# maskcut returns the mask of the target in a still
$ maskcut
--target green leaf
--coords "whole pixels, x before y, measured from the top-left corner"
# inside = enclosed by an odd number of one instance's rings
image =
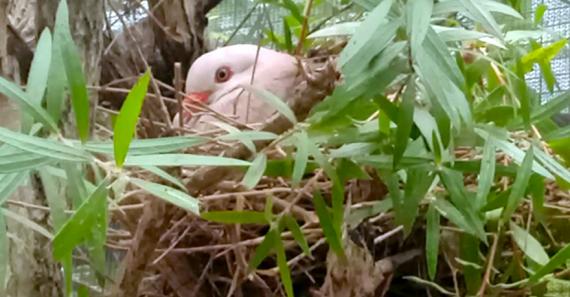
[[[66,199],[62,199],[64,196],[64,185],[59,183],[59,181],[56,177],[52,175],[45,168],[39,169],[39,175],[44,191],[47,202],[50,209],[50,215],[52,219],[54,230],[58,231],[64,225],[67,220],[67,214],[64,213],[67,207]]]
[[[503,35],[499,26],[493,16],[487,8],[478,1],[470,0],[460,0],[461,3],[470,16],[474,20],[478,22],[488,31],[500,40],[503,40]]]
[[[55,141],[27,135],[15,132],[5,128],[0,127],[0,141],[25,151],[54,159],[66,161],[83,162],[91,160],[91,156],[87,153],[81,150]]]
[[[42,123],[52,131],[54,132],[58,131],[57,125],[51,117],[41,106],[30,99],[28,94],[22,91],[19,86],[7,80],[0,76],[0,92],[10,99],[14,101],[26,112],[32,115],[36,119]]]
[[[480,267],[476,267],[477,264],[482,264],[480,258],[480,244],[479,240],[475,237],[468,234],[460,234],[459,251],[459,256],[465,261],[475,264],[476,265],[466,265],[463,268],[464,277],[463,277],[469,296],[476,296],[477,291],[480,287],[482,282],[483,271]]]
[[[484,139],[486,139],[488,134],[492,137],[496,147],[508,155],[513,159],[516,164],[521,164],[526,154],[522,150],[512,143],[504,139],[501,139],[498,135],[490,134],[488,130],[484,130],[476,128],[475,131],[478,134]],[[553,175],[536,161],[534,161],[532,166],[532,170],[536,173],[541,175],[549,179],[554,179]]]
[[[53,160],[46,157],[42,156],[15,148],[7,145],[3,145],[5,146],[0,147],[0,173],[11,173],[31,170],[36,169],[43,166],[53,162]]]
[[[365,67],[372,59],[376,55],[385,48],[388,43],[395,35],[400,23],[399,21],[388,22],[386,18],[394,1],[392,0],[385,0],[375,7],[367,16],[355,32],[347,45],[340,54],[339,65],[345,74],[350,73],[355,74]]]
[[[407,24],[407,32],[409,37],[412,54],[414,57],[417,50],[422,50],[422,44],[428,29],[430,27],[431,15],[433,7],[433,0],[416,0],[414,1],[408,1],[406,6]]]
[[[520,104],[520,112],[522,116],[523,123],[525,124],[525,128],[530,128],[530,108],[531,104],[529,95],[529,91],[525,79],[525,74],[522,68],[523,68],[522,63],[517,59],[516,69],[516,73],[518,78],[515,82],[517,97]]]
[[[284,37],[285,41],[285,47],[287,51],[287,52],[291,53],[293,50],[293,46],[291,30],[286,18],[283,18],[282,24],[283,24]]]
[[[537,263],[541,265],[546,265],[550,259],[542,246],[542,244],[537,240],[526,230],[520,227],[513,222],[510,222],[510,231],[511,229],[513,239],[516,243],[519,248],[532,260]]]
[[[553,59],[566,45],[568,41],[566,38],[560,40],[549,45],[545,47],[541,47],[532,51],[521,58],[521,62],[523,65],[523,69],[525,73],[532,70],[532,64],[541,62],[542,61],[549,61]]]
[[[3,212],[0,212],[0,293],[5,295],[6,286],[6,282],[7,278],[10,259],[9,248],[9,241],[7,232],[7,228]]]
[[[530,189],[530,193],[532,196],[532,209],[535,216],[539,221],[544,222],[545,216],[544,208],[545,196],[545,181],[543,177],[538,175],[532,175],[530,181],[529,187]]]
[[[304,22],[303,21],[303,17],[299,8],[296,3],[292,0],[283,0],[283,3],[280,5],[282,6],[289,11],[294,18],[300,23]]]
[[[247,171],[242,182],[245,187],[249,189],[253,189],[258,184],[262,177],[267,165],[267,156],[263,153],[259,153],[256,157]]]
[[[47,110],[56,123],[60,120],[63,110],[65,98],[66,100],[65,88],[67,80],[63,63],[63,58],[61,52],[60,44],[62,44],[62,39],[61,34],[55,34],[53,37],[53,43],[51,57],[51,61],[49,69],[49,73],[47,82],[46,101]]]
[[[237,159],[221,157],[186,154],[155,154],[151,155],[129,156],[123,165],[130,166],[250,166],[250,162]]]
[[[435,208],[439,211],[439,213],[453,223],[466,232],[470,234],[479,238],[479,231],[474,228],[467,217],[462,214],[456,207],[446,200],[442,199],[436,199],[433,203]]]
[[[232,126],[227,125],[237,130],[230,131],[228,128],[228,134],[222,135],[216,138],[217,139],[223,141],[234,141],[238,140],[241,141],[245,140],[256,141],[265,141],[277,139],[279,136],[273,133],[264,131],[242,131]],[[219,124],[219,122],[214,122],[211,124]]]
[[[557,252],[550,260],[546,265],[542,266],[538,271],[529,278],[529,285],[533,285],[537,283],[542,277],[558,268],[563,267],[567,262],[570,257],[570,243]]]
[[[415,82],[413,77],[411,77],[406,87],[406,89],[402,97],[402,101],[398,110],[398,116],[396,136],[394,151],[394,162],[393,167],[397,168],[398,164],[403,156],[408,143],[414,122],[413,118],[415,101],[417,95]]]
[[[284,247],[281,240],[278,236],[275,241],[275,245],[274,245],[277,257],[277,263],[280,274],[281,280],[285,289],[286,293],[288,297],[294,297],[293,284],[291,278],[290,270],[288,265]],[[277,233],[276,229],[271,231]]]
[[[62,261],[71,253],[75,247],[91,236],[96,228],[106,227],[106,223],[102,226],[98,226],[100,223],[100,217],[106,215],[99,210],[107,209],[107,187],[110,181],[105,178],[95,190],[83,203],[71,217],[56,234],[52,242],[54,260]]]
[[[478,0],[476,1],[486,9],[490,11],[499,13],[520,19],[524,19],[523,18],[520,13],[508,5],[492,0]],[[434,5],[433,13],[434,15],[443,14],[456,13],[454,12],[464,11],[464,7],[462,3],[458,0],[448,0],[444,1],[440,1]]]
[[[223,122],[218,121],[214,121],[210,123],[228,132],[228,134],[218,137],[219,140],[238,140],[250,150],[253,154],[257,153],[256,147],[252,140],[252,139],[247,138],[247,134],[243,133],[259,132],[263,133],[263,131],[243,131],[233,126]]]
[[[295,135],[297,140],[296,144],[297,150],[295,155],[295,159],[293,171],[292,176],[292,185],[297,188],[305,172],[307,165],[309,155],[309,151],[310,141],[307,134],[304,130],[302,130]]]
[[[150,73],[147,69],[145,73],[132,88],[123,104],[115,122],[113,140],[114,138],[114,153],[116,165],[122,167],[128,152],[131,141],[136,131],[136,127],[138,120],[147,91],[150,78]]]
[[[183,209],[194,213],[199,215],[199,203],[197,199],[191,196],[186,193],[176,189],[166,186],[136,178],[131,178],[130,180],[133,184],[150,193],[166,201]]]
[[[280,113],[288,119],[291,123],[296,124],[297,122],[294,112],[290,108],[283,100],[272,93],[266,90],[260,89],[252,85],[242,84],[239,86],[254,94],[259,98],[264,100],[273,107]]]
[[[534,110],[531,113],[531,123],[539,123],[543,121],[548,119],[554,115],[558,114],[562,110],[570,106],[570,91],[567,91],[553,98],[549,99],[546,103],[532,109]]]
[[[67,177],[68,195],[72,197],[70,197],[73,204],[73,208],[76,209],[80,207],[88,196],[88,192],[86,182],[83,178],[85,175],[82,167],[70,162],[66,163],[62,164],[62,166],[65,171],[66,179]]]
[[[570,171],[558,161],[538,147],[535,147],[534,152],[536,157],[543,166],[551,172],[565,181],[570,183]]]
[[[327,26],[312,33],[306,38],[310,39],[323,38],[337,37],[350,36],[354,34],[361,24],[361,22],[345,22],[341,23],[332,24],[331,26]]]
[[[270,253],[273,249],[277,240],[280,240],[278,233],[273,231],[272,227],[266,234],[263,240],[260,245],[256,248],[253,256],[249,262],[249,271],[255,270]]]
[[[87,287],[84,285],[80,285],[77,292],[78,297],[88,297],[90,296],[88,287]]]
[[[26,92],[32,102],[35,102],[36,106],[40,106],[46,90],[52,52],[52,48],[51,35],[49,29],[45,28],[42,32],[38,41],[28,77]]]
[[[28,173],[26,170],[22,172],[7,174],[0,174],[0,206],[17,190],[19,186],[26,182]]]
[[[158,167],[152,166],[141,166],[141,168],[154,174],[171,183],[175,185],[179,188],[184,191],[188,191],[184,185],[179,179]]]
[[[299,245],[305,254],[306,255],[310,257],[312,256],[309,246],[306,239],[303,234],[300,227],[297,222],[293,217],[289,215],[285,215],[282,219],[283,219],[285,224],[287,227],[291,232],[295,240]]]
[[[345,258],[344,251],[341,242],[340,234],[337,233],[325,202],[322,197],[319,190],[315,190],[313,197],[313,203],[316,212],[319,219],[320,225],[322,229],[326,239],[331,249],[341,258]]]
[[[534,14],[535,12],[534,19],[534,24],[535,26],[540,24],[542,21],[543,17],[545,13],[548,8],[548,6],[544,4],[539,4],[536,8]]]
[[[60,52],[68,83],[71,93],[71,100],[75,116],[77,128],[80,139],[84,142],[89,138],[89,124],[90,120],[89,107],[89,99],[86,80],[82,67],[80,55],[74,43],[69,26],[69,17],[67,1],[61,1],[56,14],[55,29],[55,34],[59,43],[55,45],[60,48]]]
[[[400,203],[401,203],[400,207],[396,208],[396,212],[395,225],[404,225],[404,232],[405,236],[410,235],[415,221],[417,217],[419,205],[432,185],[435,175],[432,173],[422,168],[410,169],[407,172],[407,178],[404,192],[404,196]]]
[[[219,223],[232,224],[257,224],[266,225],[270,223],[267,219],[264,212],[248,211],[211,211],[209,212],[205,212],[201,214],[201,217],[206,220]]]
[[[128,154],[129,156],[138,155],[145,155],[161,153],[171,152],[191,147],[205,143],[209,139],[198,136],[177,136],[175,137],[166,137],[150,139],[135,139],[130,142]],[[113,142],[86,142],[83,146],[86,150],[97,153],[108,154],[114,154]]]
[[[440,232],[440,219],[439,214],[435,208],[431,203],[426,214],[427,219],[426,234],[426,259],[428,270],[429,279],[434,280],[437,270],[438,256],[439,252]]]
[[[493,139],[486,139],[481,162],[481,166],[478,178],[477,194],[476,199],[476,203],[477,209],[480,209],[486,202],[494,180],[495,175],[496,155],[496,148]]]
[[[514,182],[512,186],[512,190],[508,198],[507,205],[503,210],[502,217],[503,222],[506,222],[510,220],[512,215],[524,197],[532,172],[531,168],[533,163],[534,155],[534,150],[532,146],[527,152],[521,165],[518,171]]]
[[[469,197],[465,190],[463,175],[459,172],[445,168],[440,172],[440,176],[448,192],[453,203],[465,218],[469,226],[469,227],[466,231],[476,232],[473,234],[478,237],[482,242],[487,242],[484,229],[484,223],[478,214],[475,208],[475,201]]]

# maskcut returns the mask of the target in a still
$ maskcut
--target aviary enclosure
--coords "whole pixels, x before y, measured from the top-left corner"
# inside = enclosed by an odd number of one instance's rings
[[[0,0],[0,296],[568,296],[570,292],[569,268],[570,172],[570,51],[566,41],[570,33],[570,2],[561,0],[328,0],[84,0]],[[230,98],[235,110],[265,116],[252,124],[212,98]],[[206,88],[225,86],[239,76],[243,79],[222,97]],[[262,109],[241,105],[239,97],[261,104]],[[295,64],[277,64],[277,60],[276,56]],[[285,84],[284,72],[295,76]],[[210,118],[209,126],[197,122]]]

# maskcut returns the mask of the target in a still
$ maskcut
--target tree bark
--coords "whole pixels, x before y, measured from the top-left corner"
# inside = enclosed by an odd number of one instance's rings
[[[105,1],[97,0],[84,0],[82,1],[67,1],[69,10],[69,21],[71,33],[78,48],[82,62],[87,84],[90,85],[98,85],[101,77],[101,61],[104,44],[103,34],[105,23]],[[39,36],[43,29],[47,27],[53,29],[55,22],[55,16],[60,0],[43,0],[36,3],[36,35]],[[75,137],[75,127],[73,115],[68,104],[63,118],[65,119],[64,128],[64,133],[69,137]],[[94,91],[90,91],[91,121],[91,130],[94,126],[94,116],[98,100],[98,93]]]
[[[12,236],[9,242],[9,272],[5,296],[13,297],[52,296],[61,296],[62,280],[58,266],[51,257],[50,241],[24,225],[7,218],[7,230]],[[21,69],[19,61],[23,59],[31,59],[31,52],[27,45],[14,28],[8,19],[9,9],[9,0],[0,0],[0,75],[17,83],[26,79],[29,63]],[[19,131],[20,125],[20,115],[19,108],[11,101],[0,95],[0,126]],[[10,198],[31,205],[42,205],[44,201],[35,189],[29,175],[27,185],[19,188]],[[42,225],[47,225],[48,214],[24,208],[11,206],[4,206],[11,212],[23,218],[29,219]]]

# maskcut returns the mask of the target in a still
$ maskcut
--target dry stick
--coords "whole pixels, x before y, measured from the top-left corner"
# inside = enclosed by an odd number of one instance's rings
[[[499,226],[499,229],[496,234],[493,235],[494,239],[488,259],[488,261],[483,280],[480,288],[477,295],[483,297],[485,296],[485,292],[486,288],[490,283],[490,277],[493,266],[494,260],[501,231]]]
[[[175,97],[178,103],[179,111],[179,127],[184,127],[183,106],[183,97],[181,93],[183,87],[182,84],[182,73],[181,64],[182,63],[178,62],[174,64],[174,79],[175,93]],[[183,130],[179,130],[181,131],[181,135],[183,135]]]

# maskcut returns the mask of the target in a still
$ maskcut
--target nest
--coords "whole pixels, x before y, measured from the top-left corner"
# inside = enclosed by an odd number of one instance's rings
[[[411,234],[404,237],[401,226],[395,226],[393,213],[375,209],[389,192],[374,168],[365,168],[371,179],[351,179],[345,183],[345,231],[342,237],[346,258],[340,258],[329,249],[313,205],[313,191],[318,188],[330,202],[332,183],[320,168],[304,176],[301,184],[293,186],[288,178],[265,175],[254,189],[246,189],[240,182],[244,172],[226,167],[206,167],[191,170],[173,169],[171,173],[180,177],[191,194],[199,199],[202,211],[229,210],[247,210],[264,211],[270,198],[274,214],[288,213],[298,222],[310,247],[311,255],[305,255],[289,231],[281,233],[295,290],[296,296],[386,296],[388,289],[401,288],[408,294],[425,294],[425,282],[411,287],[409,281],[394,276],[409,275],[425,275],[425,225],[420,215]],[[271,255],[262,261],[256,270],[251,271],[248,264],[269,230],[269,226],[250,224],[232,225],[209,222],[149,195],[137,191],[127,199],[123,199],[119,211],[114,211],[113,220],[123,231],[111,232],[109,248],[126,251],[113,293],[117,296],[285,296],[275,255]],[[332,92],[340,77],[335,67],[334,57],[305,59],[300,65],[305,79],[297,88],[290,106],[300,121],[304,120],[314,106]],[[443,224],[442,249],[444,265],[440,265],[438,284],[457,285],[455,275],[459,265],[452,256],[457,253],[459,229]],[[251,150],[239,142],[229,143],[215,142],[192,148],[187,152],[195,154],[211,154],[247,160],[253,156]],[[292,125],[284,116],[276,115],[261,126],[261,130],[278,134],[289,133]],[[258,152],[262,149],[271,160],[283,159],[287,154],[278,142],[258,141],[254,143]],[[551,205],[563,205],[570,195],[550,182],[546,187],[546,196]],[[469,148],[457,148],[456,160],[470,160],[478,158],[479,153]],[[172,123],[163,123],[157,136],[195,132],[175,129],[164,131],[164,127]],[[476,186],[476,175],[465,174],[465,184],[467,188]],[[511,165],[512,160],[502,154],[497,154],[497,164]],[[523,218],[529,215],[529,202],[519,208],[517,215]],[[502,178],[495,184],[506,189],[513,178]],[[151,120],[143,128],[147,132],[156,130]],[[138,177],[159,182],[155,177],[140,173]],[[215,136],[224,131],[207,131],[206,135]]]

